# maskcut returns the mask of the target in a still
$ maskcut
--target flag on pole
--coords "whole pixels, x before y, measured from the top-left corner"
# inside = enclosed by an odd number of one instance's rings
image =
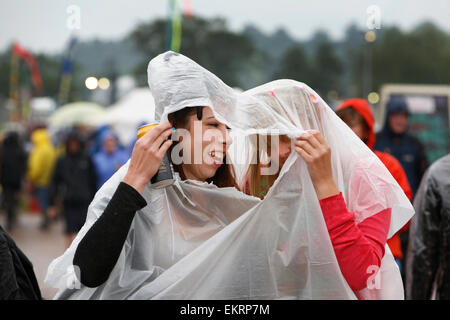
[[[60,77],[60,84],[58,98],[58,103],[60,106],[68,102],[73,71],[73,67],[72,50],[77,41],[77,37],[71,37],[68,44],[65,54],[62,60],[62,65]]]
[[[171,47],[172,51],[176,52],[180,52],[181,43],[182,21],[182,17],[179,6],[178,5],[178,1],[176,0],[172,0],[173,4],[172,19],[172,36]]]
[[[13,43],[12,48],[11,57],[10,80],[10,101],[12,105],[12,109],[9,115],[11,121],[20,121],[24,116],[28,116],[30,113],[29,101],[20,94],[19,82],[20,66],[20,61],[24,60],[29,67],[31,80],[35,94],[41,94],[43,87],[42,80],[37,61],[32,54],[17,43]]]
[[[192,18],[193,16],[193,9],[191,0],[183,0],[184,14],[185,17],[188,18]]]
[[[166,42],[166,50],[171,50],[175,52],[179,52],[181,47],[182,31],[182,21],[183,17],[180,6],[180,2],[177,0],[169,0],[168,5],[168,12],[169,12],[167,21]],[[182,5],[184,9],[184,17],[191,18],[193,14],[192,4],[190,0],[183,0]]]
[[[36,93],[40,94],[42,91],[43,86],[41,76],[37,62],[33,55],[28,51],[22,47],[17,43],[14,43],[12,49],[13,51],[13,55],[15,55],[19,57],[25,61],[30,69],[31,79]]]
[[[18,86],[19,82],[19,61],[20,59],[18,55],[16,54],[14,50],[12,50],[11,58],[10,77],[10,97],[11,101],[14,106],[18,106],[17,105],[19,101],[19,90]]]

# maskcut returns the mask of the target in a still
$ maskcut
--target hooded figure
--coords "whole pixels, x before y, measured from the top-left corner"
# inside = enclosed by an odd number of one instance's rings
[[[374,131],[374,123],[375,123],[372,111],[367,101],[363,99],[353,98],[344,101],[336,110],[336,112],[341,118],[346,123],[359,135],[359,131],[358,125],[362,125],[362,131],[360,137],[372,151],[375,144],[376,138]],[[374,150],[374,152],[383,163],[389,171],[405,193],[409,200],[412,200],[412,192],[406,175],[399,161],[389,154]],[[402,260],[403,255],[400,238],[399,234],[407,230],[409,224],[406,224],[398,233],[388,240],[388,244],[392,252],[398,263]],[[359,123],[359,119],[363,119],[363,123]],[[356,114],[360,115],[360,117],[354,115]]]
[[[97,187],[98,189],[128,160],[128,156],[126,152],[119,148],[118,140],[114,133],[110,130],[104,130],[99,138],[101,142],[101,147],[100,151],[96,153],[93,157],[94,162],[97,176]]]
[[[8,218],[7,223],[7,229],[11,230],[15,221],[16,211],[18,200],[19,192],[22,186],[24,176],[26,172],[26,152],[21,144],[19,135],[16,131],[7,133],[0,150],[0,183],[2,187],[4,203]]]
[[[407,176],[412,191],[413,197],[418,187],[420,181],[428,165],[423,145],[418,139],[407,133],[409,112],[406,102],[403,98],[395,97],[389,100],[386,107],[386,116],[383,128],[376,136],[376,142],[373,148],[380,151],[390,154],[399,160]]]
[[[51,205],[54,206],[58,195],[62,196],[63,204],[63,210],[66,227],[65,232],[68,238],[68,244],[70,244],[76,234],[84,224],[88,207],[94,196],[96,191],[96,177],[94,165],[90,156],[84,149],[84,142],[79,133],[75,131],[70,131],[66,138],[66,152],[58,161],[53,175],[50,196]]]
[[[33,145],[33,149],[30,154],[28,165],[28,177],[35,187],[40,187],[47,188],[50,183],[56,158],[55,151],[47,131],[46,129],[36,129],[31,136],[31,141]]]
[[[305,163],[297,154],[291,153],[283,166],[279,176],[263,200],[245,194],[233,187],[220,188],[211,183],[182,179],[175,173],[175,183],[163,189],[154,189],[149,182],[141,193],[147,205],[136,212],[119,257],[107,280],[98,287],[90,288],[81,285],[73,260],[78,244],[102,215],[127,172],[129,163],[125,165],[108,180],[97,193],[89,208],[87,221],[69,249],[49,265],[46,282],[60,289],[56,297],[62,299],[357,299],[403,299],[403,288],[399,271],[387,246],[379,268],[368,270],[373,276],[364,290],[353,292],[340,271],[318,200]],[[332,160],[335,179],[358,223],[376,213],[387,209],[393,211],[387,233],[390,238],[413,216],[413,208],[401,189],[379,160],[337,117],[334,113],[314,91],[302,83],[290,80],[275,81],[241,94],[235,92],[214,75],[186,57],[173,52],[167,52],[154,58],[149,65],[149,86],[155,98],[157,118],[166,121],[169,114],[186,107],[207,106],[211,108],[216,119],[247,138],[254,134],[285,134],[295,137],[310,129],[321,130],[332,148]],[[271,90],[282,92],[270,106],[260,95]]]
[[[28,171],[27,176],[29,180],[35,188],[36,194],[43,217],[43,220],[41,224],[41,229],[47,229],[49,225],[49,219],[47,210],[49,198],[48,190],[51,180],[56,159],[56,153],[46,129],[36,129],[31,136],[31,141],[33,145],[33,149],[30,154],[28,161]]]

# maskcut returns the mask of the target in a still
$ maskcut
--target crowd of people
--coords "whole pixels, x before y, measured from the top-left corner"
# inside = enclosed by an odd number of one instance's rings
[[[106,126],[86,133],[83,126],[73,126],[55,134],[53,140],[45,126],[31,130],[28,135],[18,130],[5,131],[0,151],[0,172],[2,191],[2,206],[6,214],[6,230],[11,231],[16,227],[18,210],[21,206],[31,210],[39,210],[41,217],[40,230],[48,230],[51,222],[60,217],[64,219],[68,245],[84,223],[88,206],[100,186],[114,174],[116,170],[128,160],[129,155],[127,149],[120,145],[116,136],[111,129]]]
[[[214,89],[189,88],[181,77],[169,77],[164,72],[178,74],[186,69],[164,70],[173,67],[180,58],[167,52],[164,61],[175,60],[169,67],[155,62],[153,73],[174,82],[169,93],[161,91],[156,83],[151,87],[158,108],[160,106],[161,124],[134,144],[134,148],[122,148],[111,128],[99,128],[91,137],[75,127],[65,133],[64,144],[54,147],[46,128],[31,131],[32,150],[28,153],[18,132],[7,132],[0,150],[0,181],[2,186],[2,206],[7,214],[7,232],[14,228],[23,181],[36,197],[42,216],[41,228],[47,230],[52,220],[60,214],[66,223],[67,251],[50,265],[46,279],[51,283],[68,283],[60,280],[67,276],[65,267],[73,264],[79,268],[77,277],[82,286],[78,291],[61,287],[57,298],[68,299],[142,299],[142,298],[403,298],[403,283],[409,299],[450,299],[450,255],[447,252],[450,204],[450,159],[448,155],[429,166],[422,143],[408,131],[409,112],[406,100],[396,97],[388,101],[383,129],[375,134],[375,120],[369,103],[360,97],[346,100],[330,115],[327,105],[314,92],[295,82],[273,82],[270,89],[263,86],[247,95],[253,99],[246,110],[255,123],[244,123],[238,115],[243,110],[227,109],[227,87],[197,65],[184,61],[201,77],[195,81],[210,81]],[[284,132],[278,134],[277,155],[268,152],[269,163],[275,165],[275,173],[264,175],[261,172],[269,165],[258,161],[250,165],[243,181],[237,181],[233,166],[226,160],[227,149],[232,142],[228,132],[229,129],[253,130],[258,141],[265,141],[254,146],[258,156],[265,149],[272,150],[264,121]],[[145,188],[157,171],[165,153],[188,142],[193,154],[200,144],[212,162],[174,165],[176,185],[161,191],[149,191]],[[21,264],[23,273],[29,275],[23,286],[0,279],[1,298],[41,298],[30,263],[3,228],[0,235],[13,253],[11,265]],[[213,142],[195,136],[194,121],[199,121],[203,129],[216,129],[222,138]],[[383,278],[380,284],[385,288],[374,293],[369,283],[371,274],[366,271],[375,266]],[[167,139],[175,128],[192,132],[192,141],[177,142]],[[221,280],[209,276],[212,264],[223,271]],[[205,274],[202,284],[196,284],[195,293],[189,290],[199,273]],[[224,189],[218,194],[204,185],[205,182]],[[263,213],[279,209],[273,222]],[[221,238],[217,235],[228,226],[229,236]],[[300,126],[304,130],[300,136],[292,137]],[[309,213],[318,209],[323,220]],[[257,113],[249,113],[256,104],[259,108]],[[408,211],[412,202],[415,214]],[[234,235],[234,243],[225,242]],[[329,262],[326,248],[331,248]],[[220,268],[217,260],[228,267]],[[307,166],[298,163],[301,158]]]

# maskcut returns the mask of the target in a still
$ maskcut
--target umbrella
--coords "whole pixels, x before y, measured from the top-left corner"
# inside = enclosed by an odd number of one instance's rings
[[[59,108],[49,117],[48,121],[50,127],[54,128],[69,127],[78,124],[84,124],[91,125],[92,120],[102,116],[106,114],[105,109],[101,106],[97,104],[89,102],[77,102],[65,105]]]

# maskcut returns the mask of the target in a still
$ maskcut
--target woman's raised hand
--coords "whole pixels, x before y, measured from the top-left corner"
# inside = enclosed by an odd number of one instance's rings
[[[173,132],[172,125],[168,122],[160,124],[149,131],[136,142],[132,152],[131,158],[128,170],[123,180],[126,183],[135,188],[141,195],[145,186],[157,172],[165,154],[172,144],[172,139],[167,139]]]
[[[315,130],[310,130],[295,140],[295,151],[303,158],[307,165],[311,178],[314,187],[319,200],[338,194],[340,192],[336,185],[332,174],[331,157],[331,149],[320,132]]]

